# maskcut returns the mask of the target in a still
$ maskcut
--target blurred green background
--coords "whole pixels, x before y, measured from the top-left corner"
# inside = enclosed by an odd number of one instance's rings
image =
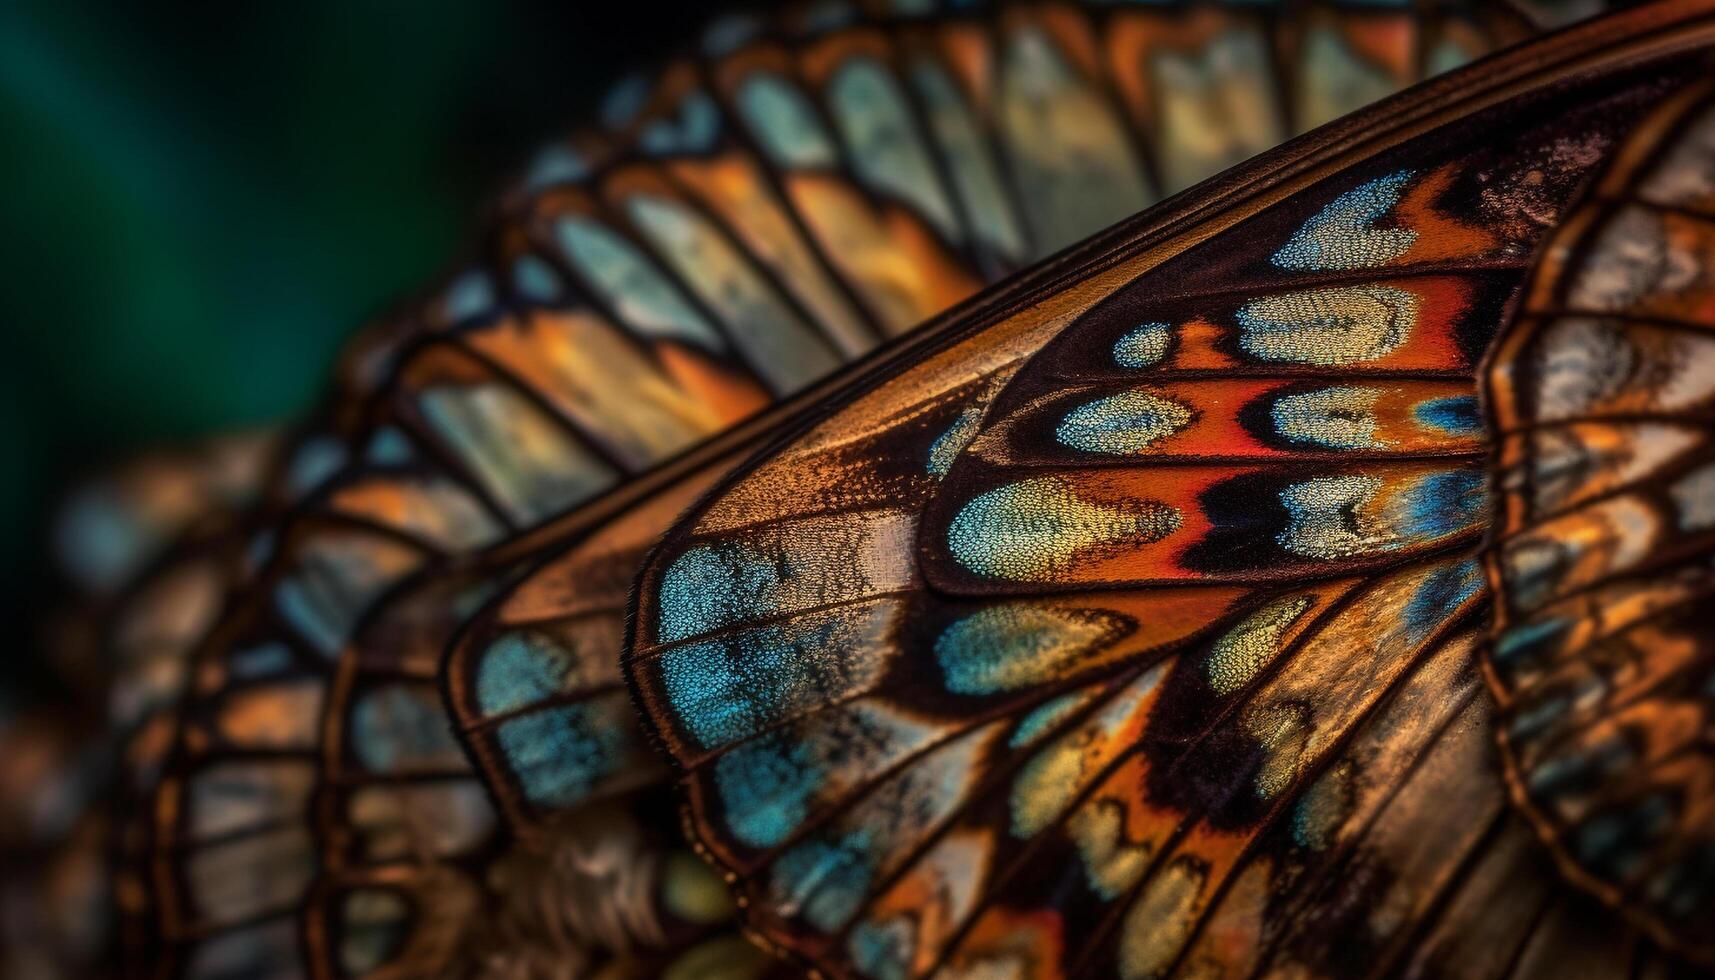
[[[280,418],[309,404],[337,344],[362,318],[437,270],[466,233],[485,190],[527,156],[531,146],[580,117],[621,70],[689,39],[703,5],[691,2],[515,4],[469,3],[105,4],[10,0],[0,9],[0,204],[3,328],[9,349],[0,404],[0,519],[8,607],[22,623],[51,587],[40,563],[48,506],[69,477],[137,448]]]

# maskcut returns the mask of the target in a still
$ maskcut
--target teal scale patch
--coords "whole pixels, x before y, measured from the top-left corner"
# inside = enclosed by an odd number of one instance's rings
[[[510,632],[493,641],[483,653],[476,677],[475,688],[478,710],[485,716],[494,716],[538,703],[562,690],[574,666],[572,655],[547,638],[534,634]]]
[[[493,286],[487,274],[477,271],[470,271],[459,276],[450,283],[443,295],[442,306],[445,318],[454,323],[478,317],[492,309],[496,300]]]
[[[725,346],[717,331],[696,311],[674,283],[630,242],[594,219],[568,215],[555,222],[554,233],[560,248],[574,268],[581,270],[615,314],[633,329],[647,336],[678,339],[709,350],[721,350]]]
[[[1550,640],[1557,640],[1573,625],[1563,618],[1548,618],[1515,626],[1501,633],[1494,645],[1493,656],[1498,666],[1515,667],[1518,661],[1535,652],[1534,648]]]
[[[1275,430],[1280,436],[1293,442],[1308,443],[1339,450],[1374,449],[1384,446],[1374,435],[1377,422],[1373,412],[1374,404],[1383,392],[1376,388],[1339,386],[1284,396],[1276,400],[1271,407],[1271,417]]]
[[[386,426],[375,433],[371,438],[364,452],[365,459],[372,464],[380,466],[396,466],[406,464],[414,458],[415,454],[410,442],[401,430],[395,426]]]
[[[531,161],[524,179],[524,186],[527,191],[536,192],[556,185],[575,182],[587,178],[591,171],[590,163],[580,154],[569,147],[561,145],[548,148],[540,153]]]
[[[1110,455],[1128,455],[1140,453],[1182,430],[1194,420],[1195,413],[1182,403],[1147,392],[1126,391],[1079,405],[1068,413],[1056,429],[1056,439],[1064,446],[1082,451]]]
[[[347,456],[344,446],[331,437],[315,437],[305,441],[295,450],[287,468],[286,480],[291,496],[298,497],[306,494],[333,476],[346,464]]]
[[[1428,540],[1476,526],[1487,514],[1488,495],[1483,473],[1470,467],[1427,474],[1417,481],[1404,496],[1405,516],[1395,522],[1406,536],[1416,540]]]
[[[1007,604],[984,609],[950,623],[935,640],[934,650],[947,690],[958,694],[980,696],[1021,689],[1062,679],[1124,628],[1116,618],[1092,611],[1084,612],[1021,604]]]
[[[875,980],[908,980],[915,939],[909,923],[897,920],[881,924],[865,920],[851,931],[847,944],[853,962],[864,975]]]
[[[979,407],[972,406],[966,408],[946,431],[936,438],[929,448],[926,472],[930,475],[938,478],[946,476],[958,456],[977,434],[983,413]]]
[[[944,68],[932,58],[921,58],[911,65],[911,82],[919,97],[936,142],[943,151],[954,186],[964,204],[966,217],[972,223],[975,236],[1009,261],[1018,261],[1025,251],[1023,233],[977,119]]]
[[[826,777],[825,770],[809,745],[773,733],[741,744],[719,757],[715,765],[715,778],[725,809],[725,820],[736,838],[751,847],[773,847],[786,839],[808,815],[809,802]]]
[[[1418,295],[1393,286],[1377,285],[1334,287],[1272,295],[1253,300],[1238,311],[1236,317],[1241,330],[1239,345],[1247,353],[1263,361],[1304,363],[1327,367],[1345,366],[1384,357],[1406,341],[1415,327],[1420,303]]]
[[[282,672],[292,664],[292,651],[284,642],[270,641],[257,646],[237,651],[230,657],[230,668],[234,676],[249,679],[264,677]]]
[[[1413,407],[1413,417],[1419,424],[1456,436],[1476,435],[1482,432],[1483,425],[1475,395],[1462,395],[1424,401]]]
[[[634,753],[633,732],[609,711],[601,711],[595,704],[569,704],[503,721],[496,729],[497,741],[528,799],[543,807],[565,806],[584,801]]]
[[[954,558],[973,573],[990,577],[1023,580],[1054,575],[1069,566],[1078,552],[1093,546],[1158,540],[1177,529],[1183,518],[1176,509],[1159,502],[1137,499],[1121,507],[1092,502],[1079,496],[1069,485],[1054,477],[1039,477],[1012,483],[983,493],[966,504],[950,523],[947,541]]]
[[[838,164],[839,155],[830,137],[819,123],[814,107],[803,93],[780,77],[770,74],[760,74],[746,78],[736,95],[740,111],[773,161],[782,166],[798,168],[832,167]]]
[[[1094,691],[1070,692],[1049,700],[1035,707],[1019,721],[1007,743],[1012,748],[1022,748],[1048,733],[1078,709],[1087,704],[1095,695]]]
[[[640,147],[647,153],[656,156],[703,153],[712,148],[720,132],[720,117],[718,107],[706,93],[697,90],[686,96],[679,105],[676,118],[655,120],[644,127],[638,138]]]
[[[351,742],[359,759],[373,773],[391,773],[406,769],[461,766],[464,756],[453,738],[438,700],[429,693],[395,685],[381,688],[364,696],[353,708]]]
[[[877,632],[873,613],[840,611],[807,621],[768,626],[719,639],[671,648],[661,654],[658,666],[670,704],[694,739],[706,749],[739,742],[801,710],[831,703],[868,686],[879,672],[884,660],[872,654]]]
[[[656,630],[658,642],[668,643],[707,633],[737,622],[772,613],[778,604],[775,596],[786,570],[755,550],[739,543],[725,543],[695,547],[682,555],[666,570],[659,587],[660,609]]]
[[[805,919],[824,933],[833,933],[844,927],[859,910],[874,873],[874,859],[867,830],[852,830],[833,843],[823,839],[808,840],[786,851],[774,863],[771,874],[771,890],[777,903],[800,909]]]
[[[1404,228],[1376,228],[1375,223],[1394,209],[1414,172],[1407,170],[1373,180],[1339,196],[1303,225],[1271,259],[1277,267],[1298,271],[1359,269],[1384,265],[1403,256],[1417,240],[1417,231]]]
[[[1438,571],[1421,584],[1405,607],[1404,624],[1412,643],[1421,643],[1453,613],[1486,587],[1486,577],[1479,562],[1473,559],[1461,562]]]
[[[1114,361],[1120,368],[1141,369],[1158,364],[1167,354],[1171,341],[1171,325],[1160,322],[1148,322],[1132,328],[1115,342],[1112,351]]]
[[[867,184],[912,203],[947,240],[957,242],[963,237],[950,201],[944,193],[931,153],[920,137],[898,84],[873,59],[861,58],[841,66],[829,84],[828,97],[835,119],[852,151],[854,169]]]
[[[514,262],[512,276],[515,289],[521,296],[536,303],[551,304],[560,301],[563,291],[559,277],[545,261],[534,255],[523,255]]]

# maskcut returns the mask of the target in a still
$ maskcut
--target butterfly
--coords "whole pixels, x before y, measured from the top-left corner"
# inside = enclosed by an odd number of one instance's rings
[[[441,338],[428,338],[406,356],[405,363],[393,375],[401,379],[400,390],[430,390],[440,396],[455,388],[460,396],[480,390],[476,398],[456,398],[450,395],[407,403],[398,410],[398,416],[406,422],[397,427],[371,426],[378,433],[415,433],[415,439],[431,450],[427,455],[445,460],[450,457],[454,474],[463,475],[467,486],[475,487],[474,495],[491,510],[509,519],[508,526],[517,529],[553,505],[541,501],[559,501],[562,493],[574,498],[585,491],[582,484],[595,484],[598,479],[589,479],[568,489],[567,482],[537,479],[534,459],[521,463],[515,458],[495,458],[512,445],[543,446],[537,458],[549,459],[561,468],[580,459],[579,444],[553,440],[551,426],[537,426],[532,418],[532,404],[509,397],[499,380],[494,386],[470,381],[473,377],[502,379],[525,378],[524,390],[545,391],[551,397],[557,389],[543,382],[541,354],[554,352],[554,335],[544,330],[545,339],[519,346],[514,337],[497,331],[479,336],[476,330],[460,335],[461,343],[447,342]],[[539,254],[521,254],[516,239],[530,239],[530,232],[523,232],[506,241],[507,235],[497,235],[493,250],[506,256],[491,262],[495,271],[457,278],[449,286],[441,306],[443,317],[449,321],[479,321],[492,315],[487,306],[494,298],[497,283],[504,281],[508,299],[520,309],[530,309],[530,304],[554,297],[554,267],[543,264]],[[287,604],[301,615],[298,632],[320,641],[325,653],[336,641],[328,637],[340,637],[354,628],[353,623],[364,617],[370,607],[369,596],[378,596],[406,577],[406,568],[413,568],[413,561],[401,557],[368,582],[341,582],[340,589],[296,589],[308,578],[292,576],[282,559],[277,574],[285,588],[285,596],[296,597],[315,591],[326,597],[339,596],[346,601],[341,609],[320,608],[319,614],[309,613],[294,599]],[[356,688],[344,688],[336,682],[329,717],[340,717],[341,704],[352,704],[353,716],[392,717],[408,733],[419,733],[425,729],[418,721],[429,713],[422,705],[423,687],[417,686],[417,700],[410,700],[410,695],[374,695],[375,701],[357,699]],[[565,237],[573,242],[563,250],[574,255],[579,248],[595,253],[595,259],[582,259],[593,269],[612,269],[603,262],[615,264],[629,275],[632,271],[623,259],[614,259],[598,245],[589,245],[593,235],[586,229],[576,233],[566,231],[574,222],[561,220],[565,214],[578,215],[594,205],[569,193],[557,196],[552,202],[554,221],[548,224],[557,240]],[[595,458],[595,462],[584,469],[599,471],[600,463],[609,463],[613,469],[624,469],[624,451],[633,451],[638,458],[646,458],[651,446],[626,445],[623,440],[632,433],[616,433],[605,439],[593,439],[586,458]],[[295,671],[281,671],[265,682],[269,693],[290,688],[307,702],[314,697],[316,682]],[[215,679],[210,686],[223,707],[238,699],[254,699],[257,689],[227,680],[221,673],[212,673]],[[362,892],[367,916],[379,910],[385,919],[390,907],[395,919],[416,912],[406,901],[391,901],[373,892]],[[399,466],[398,457],[389,457],[389,453],[400,453],[400,439],[376,438],[376,445],[364,451],[365,460]],[[617,296],[634,295],[655,302],[655,307],[644,307],[648,315],[660,314],[660,301],[652,284],[642,288],[630,287],[625,293],[615,290],[605,297],[605,302],[617,310]],[[389,739],[373,729],[363,730],[354,722],[344,727],[358,732],[354,739],[358,755],[362,755],[364,745],[381,745],[384,756]],[[270,922],[268,928],[280,942],[264,941],[257,948],[269,954],[278,954],[293,930],[281,928],[281,922]],[[281,875],[285,881],[278,896],[269,896],[268,907],[286,905],[293,889],[292,875]],[[505,438],[491,427],[495,419],[517,431],[548,434],[541,437]],[[684,318],[684,311],[667,302],[667,321],[681,330],[694,321]],[[308,731],[293,731],[286,740],[293,748],[308,744],[318,736]],[[230,866],[215,862],[201,877],[210,880],[230,877]],[[338,747],[346,736],[322,735],[325,755],[346,751]],[[590,290],[593,306],[603,299],[600,277],[585,268],[593,284]],[[292,541],[302,551],[325,545],[296,543],[323,541],[316,534],[307,534]],[[286,850],[308,851],[300,834],[292,834],[284,842]],[[523,334],[540,325],[539,319],[524,313],[517,320]],[[292,812],[304,804],[297,793],[285,793],[285,812]],[[379,473],[389,487],[394,487],[406,470]],[[185,791],[183,781],[168,781],[163,792],[166,796]],[[238,747],[216,745],[216,756],[231,760]],[[327,867],[338,867],[349,860],[323,855],[320,862]],[[821,201],[813,192],[804,192],[802,209],[816,208],[812,201]],[[359,712],[366,704],[390,704],[388,711]],[[577,419],[578,403],[565,402],[562,413]],[[170,867],[163,867],[157,877],[171,881]],[[436,771],[436,779],[457,779],[447,771]],[[752,304],[738,309],[773,309],[768,304]],[[389,502],[388,511],[413,510]],[[261,929],[250,929],[250,939],[261,939]],[[672,240],[655,243],[655,249],[667,249]],[[202,731],[191,729],[193,742],[201,740]],[[350,491],[344,491],[347,501],[363,495]],[[330,831],[322,833],[322,839],[334,839],[338,834]],[[777,379],[774,386],[785,388],[791,381]],[[496,273],[502,269],[509,272],[509,282]],[[343,789],[329,792],[329,796],[344,796]],[[719,300],[726,293],[714,292],[707,294]],[[176,864],[185,857],[176,853],[171,858]],[[555,323],[556,330],[572,330],[563,324]],[[326,817],[326,808],[316,805],[329,821],[339,817]],[[481,402],[499,402],[499,407],[488,407]],[[405,434],[404,443],[412,443],[413,434]],[[535,235],[538,241],[548,236],[538,230]],[[422,772],[412,772],[414,779],[424,779]],[[278,855],[279,848],[269,848],[268,855]],[[425,432],[439,437],[439,442],[424,436]],[[385,689],[397,692],[404,689],[395,685]],[[256,649],[272,649],[266,644],[256,644]],[[304,527],[305,518],[298,518],[297,527]],[[332,891],[349,894],[340,885]],[[601,416],[591,411],[586,417],[593,419]],[[713,306],[713,300],[706,300],[705,310]],[[441,762],[448,762],[449,756],[442,752]],[[865,281],[854,273],[851,281]],[[875,301],[875,309],[883,309],[879,299]],[[537,371],[534,377],[524,373],[531,369]],[[365,521],[375,517],[365,510]],[[363,916],[352,913],[354,923]],[[220,785],[208,792],[217,795]],[[340,494],[328,493],[329,501]],[[659,433],[659,429],[650,429],[650,434]],[[548,221],[538,221],[538,229]],[[348,825],[356,818],[348,816]],[[650,216],[658,211],[644,211]],[[197,848],[186,848],[193,854]],[[341,656],[341,669],[346,667]]]
[[[342,385],[321,428],[297,440],[284,479],[292,513],[252,539],[240,595],[195,655],[194,682],[172,738],[167,776],[154,787],[144,873],[159,941],[143,947],[164,964],[183,953],[193,973],[296,960],[299,915],[315,961],[360,973],[414,945],[399,930],[431,937],[452,913],[425,914],[426,895],[452,903],[497,846],[471,772],[436,732],[435,655],[465,608],[519,573],[520,554],[590,533],[588,519],[571,513],[561,534],[553,518],[868,350],[993,278],[1252,151],[1250,122],[1264,118],[1269,142],[1529,29],[1507,12],[1349,10],[1330,4],[1284,15],[1265,10],[1009,10],[992,30],[987,16],[906,17],[878,25],[828,6],[709,38],[704,55],[663,72],[659,90],[628,111],[622,86],[605,133],[580,135],[543,158],[466,271],[449,276],[435,297],[374,331],[342,363]],[[1301,86],[1290,103],[1230,52],[1263,46],[1299,69],[1293,77],[1317,84],[1327,63],[1340,84]],[[1202,120],[1208,107],[1253,113],[1212,134]],[[440,813],[457,832],[428,833],[412,817]],[[610,764],[639,748],[632,740],[597,753]],[[504,787],[510,757],[482,774]],[[513,740],[540,760],[546,741]],[[493,546],[478,562],[457,556]]]
[[[700,850],[733,879],[749,927],[793,961],[836,976],[1495,975],[1627,975],[1709,957],[1715,902],[1706,801],[1709,641],[1694,620],[1708,572],[1704,262],[1708,176],[1707,6],[1664,3],[1491,60],[1443,90],[1431,85],[1254,162],[1005,287],[823,396],[701,500],[644,563],[624,670],[652,733],[679,771],[687,829]]]

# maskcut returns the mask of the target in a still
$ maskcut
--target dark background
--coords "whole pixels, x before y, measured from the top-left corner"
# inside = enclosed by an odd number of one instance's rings
[[[363,318],[438,270],[468,230],[486,189],[515,168],[541,139],[567,129],[623,69],[664,56],[693,37],[707,4],[634,0],[532,4],[318,0],[288,4],[92,4],[47,0],[7,0],[0,8],[0,325],[8,354],[0,388],[0,585],[17,641],[3,657],[0,679],[13,678],[31,646],[31,619],[55,588],[42,559],[50,503],[71,477],[140,448],[281,418],[309,404],[336,346]]]

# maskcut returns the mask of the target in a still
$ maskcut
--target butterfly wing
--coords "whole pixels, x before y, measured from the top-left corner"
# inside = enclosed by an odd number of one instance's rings
[[[1088,232],[1144,198],[1119,194],[1119,204],[1088,192],[1090,181],[1071,161],[1128,159],[1134,142],[1109,100],[1110,74],[1136,76],[1129,89],[1142,145],[1161,151],[1180,142],[1221,142],[1241,131],[1245,120],[1220,115],[1202,129],[1192,127],[1193,109],[1180,106],[1144,123],[1153,103],[1196,87],[1157,62],[1170,56],[1201,60],[1200,79],[1221,92],[1218,103],[1241,103],[1287,132],[1287,97],[1219,53],[1223,45],[1288,49],[1309,30],[1290,15],[1199,4],[1185,9],[1088,11],[1075,17],[1069,7],[988,22],[973,17],[907,18],[845,30],[799,24],[770,33],[755,23],[721,44],[708,65],[675,64],[625,118],[648,163],[617,168],[604,197],[616,211],[635,210],[642,187],[682,189],[685,205],[727,220],[738,242],[784,238],[792,256],[805,249],[837,261],[854,250],[806,244],[774,217],[788,206],[803,220],[816,208],[790,189],[801,176],[815,191],[888,197],[923,220],[913,239],[976,249],[978,267],[998,266],[1045,250],[1023,243],[1026,220],[1008,203],[1084,191],[1084,208],[1094,199],[1103,217],[1061,229],[1068,234]],[[1412,42],[1389,55],[1407,77],[1431,67],[1409,53],[1446,35],[1452,7],[1426,18],[1410,11],[1368,12],[1342,21],[1331,7],[1301,12],[1326,30]],[[657,295],[666,276],[621,276],[590,260],[591,245],[568,245],[570,218],[544,207],[536,237],[562,243],[562,259],[613,305]],[[1034,113],[1046,117],[1098,113],[1102,124],[1078,127],[1080,139],[1106,141],[1056,162],[1024,163],[1046,140],[996,133]],[[619,573],[579,590],[569,571],[557,585],[566,616],[584,616],[584,605],[607,609],[618,592]],[[779,257],[759,263],[804,303],[826,291],[796,292],[814,263]],[[475,663],[455,672],[453,695],[469,725],[489,713],[471,701]],[[873,303],[886,293],[834,269],[842,290]],[[1506,29],[1464,37],[1479,49],[1523,28],[1511,19]],[[1144,181],[1136,167],[1115,165],[1100,185]],[[1100,51],[1094,38],[1118,31],[1131,40],[1109,52]],[[494,773],[503,798],[515,794],[520,773]],[[998,188],[1001,173],[1037,173],[1036,182]],[[914,94],[926,121],[911,124],[903,90]],[[501,758],[481,739],[473,747],[483,758]],[[979,213],[997,217],[998,224],[974,220]],[[941,161],[938,168],[922,163],[926,153]],[[796,48],[782,35],[800,34]],[[651,507],[664,514],[679,503]]]
[[[1066,10],[1015,14],[992,42],[983,14],[866,26],[812,17],[742,39],[643,86],[642,113],[610,98],[608,132],[571,138],[533,168],[475,261],[367,354],[346,360],[332,437],[303,442],[289,477],[304,504],[261,546],[262,576],[196,658],[197,683],[175,737],[170,776],[156,789],[150,870],[167,947],[199,969],[292,961],[294,908],[317,895],[308,930],[323,929],[315,954],[375,966],[424,937],[424,886],[380,895],[405,873],[375,842],[400,837],[399,792],[377,793],[393,783],[467,785],[444,751],[433,770],[391,770],[416,749],[426,702],[421,642],[397,643],[411,628],[415,579],[505,535],[526,532],[812,379],[974,288],[979,279],[1016,261],[1005,217],[978,218],[967,200],[1037,201],[1014,225],[1031,227],[1036,255],[1104,224],[1154,193],[1145,153],[1126,130],[1092,24]],[[962,44],[955,77],[924,81],[906,69],[907,31],[930,52]],[[430,854],[436,867],[454,867],[485,847],[468,841]],[[1402,66],[1399,31],[1381,31],[1388,43],[1363,55]],[[999,196],[992,177],[1017,170],[1023,190]],[[1032,126],[1066,126],[1065,141],[1032,140]],[[965,141],[957,153],[934,142],[947,133]],[[393,808],[357,803],[390,794]]]
[[[126,802],[128,787],[113,780],[116,756],[145,767],[160,733],[159,720],[183,684],[183,650],[197,640],[216,614],[233,557],[229,547],[235,522],[259,497],[280,437],[256,431],[149,453],[86,481],[70,494],[53,527],[55,557],[73,593],[50,615],[45,662],[60,674],[58,700],[22,685],[9,692],[20,703],[3,711],[5,807],[0,809],[0,842],[7,854],[3,893],[8,970],[50,977],[94,970],[114,951],[114,912],[126,882],[116,881],[106,856],[132,822]]]
[[[1497,440],[1498,518],[1488,564],[1497,599],[1488,673],[1501,706],[1499,728],[1509,780],[1523,808],[1574,880],[1639,918],[1665,941],[1715,961],[1715,763],[1708,748],[1715,641],[1708,626],[1715,475],[1707,424],[1715,393],[1715,307],[1705,258],[1715,229],[1711,175],[1715,168],[1715,105],[1705,85],[1670,99],[1646,119],[1617,153],[1586,203],[1554,237],[1484,376]]]
[[[1371,950],[1361,963],[1398,962],[1458,881],[1432,873],[1448,853],[1478,855],[1503,812],[1471,669],[1484,587],[1474,550],[1487,517],[1474,373],[1541,238],[1641,106],[1689,76],[1683,61],[1630,70],[1625,46],[1682,10],[1609,23],[1457,80],[1463,88],[1420,93],[1183,200],[978,307],[842,390],[821,412],[739,471],[677,526],[644,570],[627,673],[660,742],[683,771],[687,821],[708,855],[736,878],[752,927],[829,973],[894,976],[1004,968],[1026,976],[1284,966],[1339,973],[1338,950]],[[1617,38],[1611,67],[1568,89],[1550,66]],[[1473,819],[1426,828],[1429,800],[1461,793]],[[1364,869],[1392,914],[1367,916],[1352,870]]]
[[[517,832],[539,840],[553,837],[564,819],[603,792],[602,770],[638,776],[619,737],[625,730],[600,708],[623,697],[613,684],[621,611],[630,568],[665,523],[732,462],[728,459],[686,476],[606,519],[610,525],[593,534],[586,522],[575,522],[556,546],[563,550],[476,617],[449,656],[448,693],[460,727]],[[840,145],[859,163],[843,168],[857,185],[884,196],[890,178],[911,171],[919,134],[892,132],[905,148],[858,146],[904,126],[879,124],[856,109],[892,119],[895,84],[884,69],[907,62],[958,193],[998,196],[988,178],[997,172],[987,140],[959,142],[956,137],[980,135],[976,116],[950,78],[963,70],[953,56],[986,70],[989,41],[967,20],[897,24],[892,55],[875,29],[816,38],[798,53],[799,67],[792,70],[780,44],[743,43],[709,71],[724,83],[732,113],[786,185],[794,181],[790,156],[819,159],[824,179]],[[640,112],[634,123],[648,143],[684,149],[692,131],[713,165],[733,173],[731,150],[721,150],[713,117],[692,127],[704,110],[692,73],[670,73],[669,98]],[[1021,21],[1006,28],[1024,49],[1057,38],[1088,53],[1102,25],[1048,18]],[[1012,220],[957,229],[932,221],[938,190],[924,186],[916,203],[945,241],[973,243],[991,262]],[[1216,36],[1234,23],[1244,32],[1276,28],[1245,13],[1205,7],[1195,21]],[[998,82],[982,73],[978,92],[995,85],[1026,92],[1042,57],[1062,58],[1052,50],[1022,58],[1012,81]],[[1112,15],[1146,34],[1183,21],[1189,14],[1177,11],[1134,19]],[[685,184],[699,184],[700,162],[693,157],[661,162]],[[834,90],[844,84],[884,104],[844,103]],[[1169,141],[1184,119],[1156,127],[1154,137]],[[1218,59],[1206,70],[1218,80],[1234,66]],[[880,161],[866,173],[866,152],[905,158]],[[843,280],[859,295],[871,294],[860,276]],[[760,117],[757,104],[798,106]],[[1271,95],[1260,111],[1283,113]],[[1088,93],[1075,98],[1102,107],[1102,99]],[[802,78],[801,92],[787,82]]]

